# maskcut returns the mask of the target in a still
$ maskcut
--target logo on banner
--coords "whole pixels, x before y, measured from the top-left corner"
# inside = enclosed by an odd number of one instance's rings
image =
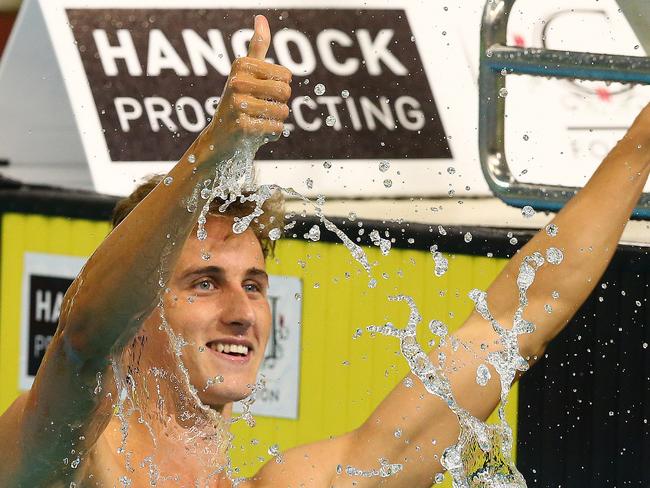
[[[406,158],[419,159],[449,159],[452,155],[405,10],[289,9],[285,11],[270,11],[268,16],[274,36],[267,60],[289,67],[294,75],[291,114],[288,124],[294,135],[281,143],[262,148],[257,160],[361,159]],[[90,87],[112,162],[177,161],[213,115],[233,60],[246,54],[253,9],[66,9],[67,14]],[[324,84],[325,91],[313,89],[318,84]]]

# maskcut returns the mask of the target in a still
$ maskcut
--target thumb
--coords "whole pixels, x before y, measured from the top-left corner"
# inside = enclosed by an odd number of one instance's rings
[[[271,39],[270,27],[269,26],[268,21],[264,15],[257,15],[255,18],[254,29],[254,33],[249,45],[248,56],[254,58],[264,60],[270,45]]]

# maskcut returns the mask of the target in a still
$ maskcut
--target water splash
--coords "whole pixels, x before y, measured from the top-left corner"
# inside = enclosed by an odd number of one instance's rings
[[[403,470],[403,465],[398,463],[391,464],[388,460],[381,458],[379,460],[380,467],[375,469],[366,470],[362,470],[349,465],[346,467],[345,471],[348,476],[354,476],[370,478],[371,477],[378,477],[385,478],[393,476],[397,474]],[[336,471],[342,471],[342,466]]]
[[[562,262],[561,252],[555,248],[549,248],[546,259],[538,251],[524,258],[520,266],[517,281],[520,302],[513,317],[512,328],[506,328],[499,323],[490,312],[486,292],[476,289],[470,291],[469,296],[477,313],[490,324],[497,335],[501,349],[487,353],[487,361],[498,374],[500,383],[499,423],[494,425],[486,424],[472,415],[457,403],[445,372],[446,355],[443,351],[439,351],[437,365],[416,341],[417,326],[423,321],[413,298],[405,295],[390,296],[388,300],[405,302],[411,310],[407,323],[402,329],[389,322],[382,326],[371,325],[367,327],[368,331],[399,339],[401,353],[406,360],[411,371],[422,383],[427,392],[443,400],[459,420],[460,434],[456,444],[447,448],[441,458],[441,464],[451,474],[454,488],[521,488],[526,487],[526,482],[515,466],[511,456],[513,445],[513,432],[507,422],[505,409],[508,401],[508,395],[517,373],[526,371],[530,365],[519,353],[518,336],[531,333],[535,330],[535,324],[522,318],[528,304],[527,291],[533,283],[537,272],[547,262],[555,266]],[[431,332],[439,337],[440,345],[445,345],[448,334],[448,327],[440,320],[432,320],[429,325]],[[486,364],[477,366],[476,381],[481,386],[486,386],[492,376]]]

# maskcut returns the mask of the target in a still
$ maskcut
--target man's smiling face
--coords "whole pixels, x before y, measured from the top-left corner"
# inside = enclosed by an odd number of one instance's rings
[[[203,403],[216,407],[245,398],[250,392],[248,385],[254,384],[262,361],[271,326],[271,310],[267,299],[268,279],[265,269],[265,261],[259,241],[250,229],[239,235],[232,232],[233,219],[225,216],[209,216],[205,227],[208,236],[206,240],[198,241],[195,231],[186,242],[168,285],[171,291],[167,296],[165,310],[167,321],[176,334],[190,344],[182,348],[182,361],[189,371],[191,383],[196,388]],[[223,377],[223,383],[208,386],[218,376]]]

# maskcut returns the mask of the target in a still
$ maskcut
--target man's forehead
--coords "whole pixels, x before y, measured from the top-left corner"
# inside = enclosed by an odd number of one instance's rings
[[[183,260],[193,260],[197,258],[212,262],[218,260],[231,261],[235,259],[239,261],[255,261],[257,268],[264,268],[265,261],[261,244],[255,234],[250,228],[241,233],[234,233],[232,227],[234,219],[228,216],[209,215],[204,228],[206,233],[205,239],[199,239],[197,233],[198,225],[193,231],[183,249]]]

